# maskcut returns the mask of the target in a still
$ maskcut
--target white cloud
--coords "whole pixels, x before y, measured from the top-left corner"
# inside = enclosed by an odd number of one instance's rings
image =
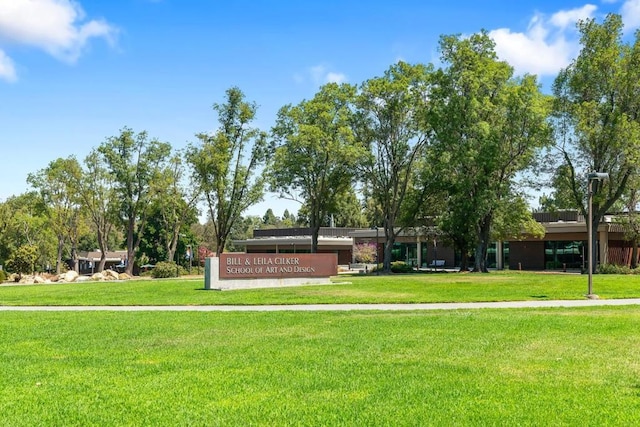
[[[622,6],[620,11],[625,27],[625,32],[631,32],[636,29],[640,27],[640,0],[626,0]]]
[[[322,65],[318,65],[309,68],[309,73],[312,80],[314,84],[319,85],[326,83],[325,78],[327,71],[326,72],[326,67]]]
[[[326,81],[332,83],[338,83],[338,84],[346,82],[347,79],[345,74],[332,72],[328,72],[326,76]]]
[[[566,30],[568,28],[573,29],[578,21],[592,17],[598,6],[588,4],[582,7],[570,10],[559,11],[552,15],[549,21],[554,26],[562,30]]]
[[[90,39],[95,38],[104,38],[110,45],[114,43],[117,30],[104,20],[95,20],[85,21],[85,14],[79,3],[73,0],[1,0],[0,5],[0,43],[5,47],[10,44],[34,47],[43,50],[58,59],[71,63],[75,62]]]
[[[12,60],[0,49],[0,78],[10,82],[16,81],[17,77],[14,65]]]
[[[512,65],[518,74],[527,73],[536,74],[540,76],[554,75],[562,68],[567,66],[579,50],[579,40],[575,27],[578,20],[591,18],[597,9],[595,5],[588,4],[580,8],[559,11],[549,17],[543,14],[538,13],[534,15],[530,22],[526,32],[513,32],[507,28],[496,29],[489,33],[496,43],[496,51],[499,57]]]
[[[295,83],[302,84],[309,81],[316,86],[320,86],[329,83],[343,83],[348,80],[346,74],[331,71],[324,65],[320,64],[315,66],[309,67],[304,74],[297,73],[293,76]]]

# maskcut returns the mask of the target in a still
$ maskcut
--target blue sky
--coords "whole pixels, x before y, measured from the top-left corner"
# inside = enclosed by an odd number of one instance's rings
[[[440,34],[470,34],[486,28],[495,39],[498,53],[521,73],[536,73],[547,88],[560,68],[566,66],[578,51],[575,21],[589,16],[600,20],[608,12],[622,13],[629,36],[640,26],[640,0],[571,1],[485,0],[306,1],[162,0],[0,0],[0,201],[28,190],[26,176],[43,168],[54,159],[74,155],[79,159],[125,125],[181,148],[195,141],[194,133],[214,130],[217,122],[211,104],[222,101],[225,89],[238,85],[248,98],[259,105],[257,125],[268,131],[280,106],[312,97],[320,85],[330,81],[358,83],[381,74],[398,59],[413,63],[438,62],[437,42]],[[261,215],[270,207],[280,216],[285,208],[296,213],[298,206],[267,195],[265,201],[247,213]]]

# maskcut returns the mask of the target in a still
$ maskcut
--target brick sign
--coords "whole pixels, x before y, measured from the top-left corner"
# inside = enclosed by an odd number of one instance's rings
[[[337,274],[337,254],[221,254],[219,261],[219,279],[268,278],[329,277]]]

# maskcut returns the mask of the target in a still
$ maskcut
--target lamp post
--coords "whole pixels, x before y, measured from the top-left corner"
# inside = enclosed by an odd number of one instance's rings
[[[609,173],[593,172],[588,174],[588,249],[588,292],[586,297],[590,299],[598,299],[597,295],[593,294],[593,286],[592,282],[594,254],[593,239],[594,241],[593,219],[593,181],[601,181],[609,178]]]
[[[176,260],[176,277],[179,277],[179,238],[180,234],[179,233],[176,237],[176,252],[175,256]]]
[[[376,250],[376,254],[375,258],[376,262],[376,275],[379,275],[379,232],[379,228],[380,227],[376,226],[376,244],[375,246]]]

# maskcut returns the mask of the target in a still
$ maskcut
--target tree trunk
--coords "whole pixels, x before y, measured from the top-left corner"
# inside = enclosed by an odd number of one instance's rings
[[[488,248],[490,241],[490,232],[492,220],[492,215],[488,213],[480,222],[478,226],[478,231],[477,242],[475,250],[475,260],[473,272],[480,272],[487,273],[488,271],[486,264],[487,258]]]
[[[126,266],[124,272],[131,276],[133,275],[133,268],[135,253],[134,235],[135,219],[130,217],[128,224],[127,237],[127,258],[125,261]]]
[[[468,272],[468,254],[466,250],[462,249],[461,252],[461,259],[460,272]]]
[[[170,242],[167,242],[166,248],[167,252],[167,257],[166,261],[170,262],[175,260],[175,256],[177,248],[179,235],[179,229],[178,231],[174,231],[172,238]]]
[[[58,238],[57,250],[56,269],[56,274],[60,275],[61,271],[62,257],[64,245],[64,239],[62,238]]]
[[[175,260],[175,248],[177,245],[177,243],[170,242],[165,245],[166,253],[166,257],[165,261],[172,262],[170,261]]]
[[[391,272],[391,266],[392,252],[395,241],[395,230],[390,225],[388,221],[385,221],[384,227],[385,235],[384,249],[383,266],[383,270],[386,274]]]
[[[107,255],[105,251],[102,251],[101,254],[100,260],[96,272],[100,272],[104,271],[104,268],[106,264]]]
[[[318,244],[319,226],[316,226],[312,228],[311,244],[311,253],[318,253]]]
[[[79,273],[79,265],[78,261],[77,248],[75,243],[74,241],[72,248],[71,258],[72,260],[72,270],[76,272],[77,273]]]
[[[314,208],[314,204],[312,202],[312,211],[310,214],[309,223],[311,231],[311,244],[310,253],[318,253],[318,238],[320,226],[322,215],[318,210],[319,209]]]
[[[630,267],[633,269],[637,268],[638,264],[638,243],[635,239],[632,244],[632,248],[631,257]]]
[[[102,231],[98,230],[98,245],[100,249],[101,253],[100,260],[96,272],[102,272],[106,264],[107,252],[108,248],[105,235]]]
[[[220,257],[224,250],[224,246],[226,245],[226,237],[222,236],[216,236],[216,257]]]
[[[383,260],[383,270],[386,274],[391,272],[391,261],[392,255],[393,243],[390,239],[386,239],[383,245],[384,249]]]

